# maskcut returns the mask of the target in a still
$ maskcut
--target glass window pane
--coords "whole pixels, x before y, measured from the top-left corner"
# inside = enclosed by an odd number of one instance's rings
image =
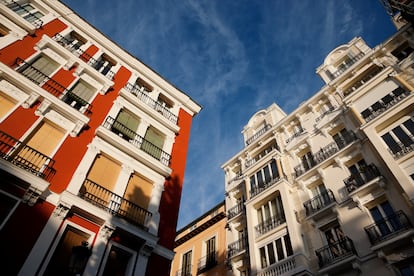
[[[286,251],[287,256],[289,256],[293,255],[293,249],[291,243],[290,237],[291,236],[287,235],[285,237],[284,235],[284,240]]]
[[[273,179],[276,179],[279,175],[279,173],[277,167],[276,160],[273,159],[270,165],[271,165],[271,170]]]
[[[405,146],[410,146],[413,142],[406,132],[399,126],[395,128],[394,127],[393,132],[398,138]]]
[[[269,167],[267,165],[265,168],[264,166],[263,173],[264,171],[265,181],[267,183],[269,183],[271,179]]]
[[[408,120],[403,123],[403,124],[412,135],[414,135],[414,121],[411,119]]]
[[[389,133],[387,133],[381,136],[382,138],[389,148],[394,154],[399,152],[400,150],[401,152],[401,148],[398,144]]]
[[[267,263],[266,256],[265,247],[263,247],[259,249],[260,253],[261,267],[262,268],[263,268],[267,267]]]
[[[269,261],[269,265],[270,265],[276,262],[276,261],[273,245],[272,243],[271,243],[267,245],[268,253]]]
[[[282,245],[282,241],[281,238],[275,241],[276,245],[278,259],[279,261],[284,259],[285,257]]]

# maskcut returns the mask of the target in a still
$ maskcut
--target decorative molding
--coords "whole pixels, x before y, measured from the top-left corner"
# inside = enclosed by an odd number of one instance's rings
[[[112,235],[116,228],[114,226],[105,224],[105,225],[102,226],[99,232],[99,236],[103,239],[109,239]]]
[[[56,217],[63,219],[67,216],[68,213],[71,208],[71,205],[67,203],[61,202],[56,206],[56,207],[54,211],[53,210],[53,215]]]

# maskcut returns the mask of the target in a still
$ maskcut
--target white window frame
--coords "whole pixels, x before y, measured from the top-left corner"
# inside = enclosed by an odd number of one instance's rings
[[[113,241],[110,241],[107,246],[105,253],[102,259],[102,264],[99,270],[98,275],[101,276],[103,275],[112,247],[116,247],[121,249],[131,254],[130,260],[128,262],[127,268],[125,276],[127,276],[132,275],[132,274],[134,270],[135,264],[137,260],[137,252],[123,245]]]

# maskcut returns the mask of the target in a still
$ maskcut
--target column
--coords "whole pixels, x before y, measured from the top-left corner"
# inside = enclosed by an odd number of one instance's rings
[[[83,274],[85,276],[91,276],[98,275],[98,271],[99,265],[101,261],[103,258],[108,241],[115,229],[112,225],[108,225],[104,224],[101,228],[92,248],[92,254],[89,259],[86,267]]]
[[[135,267],[134,276],[141,276],[146,274],[147,265],[149,256],[150,256],[155,246],[155,245],[147,243],[145,243],[142,247],[139,252],[138,259]]]
[[[148,227],[150,233],[157,235],[158,231],[159,223],[160,219],[159,208],[162,192],[164,191],[164,187],[163,183],[154,183],[153,187],[150,201],[148,207],[148,211],[152,213],[152,217],[146,222],[146,226]]]

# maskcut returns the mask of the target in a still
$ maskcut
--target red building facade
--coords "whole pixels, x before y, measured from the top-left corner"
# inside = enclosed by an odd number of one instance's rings
[[[202,108],[185,94],[99,32],[59,1],[20,1],[2,0],[0,4],[0,172],[2,181],[0,187],[0,231],[1,259],[8,275],[56,275],[60,274],[111,275],[168,275],[173,254],[173,246],[192,119]]]

